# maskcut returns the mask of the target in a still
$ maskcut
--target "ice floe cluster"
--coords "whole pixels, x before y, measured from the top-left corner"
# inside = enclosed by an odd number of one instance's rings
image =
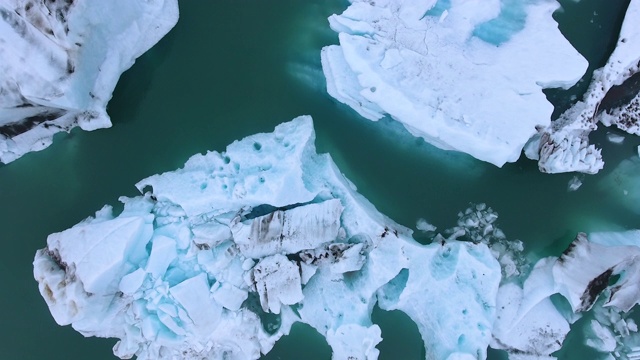
[[[560,7],[556,1],[469,1],[419,0],[411,1],[389,0],[375,1],[351,0],[351,5],[342,14],[329,17],[330,27],[339,33],[339,44],[322,49],[322,64],[329,94],[352,108],[367,119],[377,120],[387,115],[399,122],[411,133],[443,149],[460,151],[499,166],[518,159],[525,144],[537,131],[550,125],[553,108],[542,92],[543,88],[571,86],[581,78],[588,63],[564,38],[551,15]]]
[[[522,242],[508,240],[496,224],[497,213],[482,203],[461,212],[455,227],[434,235],[432,244],[420,245],[411,238],[411,231],[380,214],[339,171],[329,156],[316,154],[311,118],[301,117],[278,126],[273,133],[253,135],[229,145],[226,151],[192,156],[182,169],[149,177],[136,185],[143,195],[133,198],[121,198],[125,209],[116,217],[109,205],[68,230],[48,236],[47,247],[37,252],[34,262],[34,276],[55,320],[62,325],[70,324],[83,335],[119,338],[113,352],[121,358],[158,359],[258,359],[297,322],[307,323],[325,337],[336,359],[377,359],[382,330],[370,320],[373,307],[404,312],[415,322],[424,342],[427,359],[484,359],[489,346],[507,351],[513,359],[550,358],[560,348],[573,323],[586,313],[594,314],[585,344],[619,359],[633,359],[638,353],[637,325],[627,315],[640,299],[640,230],[618,233],[579,235],[560,257],[543,258],[531,268],[522,255]],[[422,218],[418,226],[431,233],[437,230]],[[566,307],[559,306],[554,296],[565,298]]]
[[[520,275],[527,271],[527,263],[522,253],[524,249],[523,243],[519,240],[507,239],[504,233],[497,225],[498,213],[483,203],[479,204],[473,205],[463,212],[459,212],[457,224],[452,228],[445,230],[443,234],[448,235],[446,241],[456,240],[467,241],[486,244],[490,249],[493,255],[500,263],[502,270],[503,281],[510,278]],[[442,241],[446,239],[439,234],[435,237],[435,241]]]
[[[385,310],[400,309],[417,323],[429,358],[443,359],[485,358],[496,311],[496,297],[501,276],[500,266],[484,243],[455,241],[422,246],[411,239],[411,231],[386,218],[356,192],[327,155],[316,155],[311,118],[301,117],[277,127],[273,133],[253,135],[230,145],[224,153],[212,152],[190,158],[181,170],[149,177],[136,185],[145,194],[134,198],[121,198],[125,209],[116,217],[108,206],[72,228],[49,236],[46,247],[35,254],[34,276],[56,322],[71,325],[84,335],[119,338],[113,352],[121,358],[158,359],[255,359],[270,350],[277,339],[288,333],[294,321],[309,324],[327,339],[335,359],[376,359],[382,330],[370,320],[375,303]]]
[[[640,28],[637,24],[640,20],[640,0],[630,0],[615,49],[603,67],[595,71],[590,85],[582,99],[564,113],[550,126],[540,132],[528,146],[527,156],[537,160],[541,171],[551,173],[577,171],[587,173],[596,173],[604,167],[600,149],[589,143],[588,134],[596,129],[598,121],[607,126],[613,125],[631,134],[640,135],[640,99],[638,95],[625,106],[599,113],[599,107],[606,94],[615,86],[622,84],[633,75],[640,71]]]
[[[619,201],[621,205],[631,212],[640,215],[640,183],[638,179],[640,176],[640,156],[633,156],[622,161],[608,174],[601,180],[598,186],[601,192]]]
[[[50,145],[54,134],[78,126],[85,130],[93,130],[112,126],[106,111],[106,106],[121,74],[132,65],[136,59],[160,40],[178,21],[178,6],[176,0],[5,0],[0,3],[0,45],[0,71],[3,75],[0,81],[0,162],[8,163],[31,151],[41,150]]]

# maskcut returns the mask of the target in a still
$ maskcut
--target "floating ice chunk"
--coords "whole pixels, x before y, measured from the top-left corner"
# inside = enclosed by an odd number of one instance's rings
[[[119,284],[119,289],[123,294],[130,295],[134,294],[142,285],[147,275],[147,274],[143,269],[139,268],[133,272],[124,276]]]
[[[85,130],[93,130],[112,126],[105,107],[121,74],[133,65],[134,61],[162,38],[178,21],[178,5],[176,0],[163,0],[141,1],[115,0],[111,1],[91,0],[60,1],[47,3],[22,0],[9,0],[0,5],[0,43],[12,45],[0,48],[0,70],[5,76],[0,81],[0,162],[8,163],[31,151],[39,151],[49,146],[55,133],[66,131],[78,126]]]
[[[126,207],[115,219],[107,207],[69,230],[49,236],[47,248],[37,252],[34,262],[34,275],[56,321],[72,325],[84,335],[119,338],[113,353],[122,358],[155,359],[255,359],[270,351],[276,341],[298,320],[310,325],[327,338],[336,359],[352,356],[364,359],[377,359],[380,329],[371,323],[371,312],[376,303],[407,312],[420,327],[428,358],[463,359],[485,354],[495,316],[495,298],[500,280],[500,266],[486,245],[451,241],[424,246],[412,240],[411,231],[389,220],[358,194],[328,156],[315,153],[311,119],[305,116],[278,126],[273,133],[253,135],[229,146],[226,152],[192,156],[183,169],[142,180],[137,187],[146,194],[135,198],[120,198]],[[473,208],[483,218],[478,224],[492,224],[496,219],[485,206]]]
[[[539,166],[541,171],[551,173],[578,171],[592,174],[597,172],[603,168],[603,162],[600,150],[589,144],[588,135],[590,131],[595,130],[597,121],[602,121],[606,126],[615,125],[619,128],[632,134],[640,135],[639,116],[638,116],[640,100],[637,96],[626,106],[598,116],[599,107],[606,94],[613,87],[622,83],[640,70],[640,29],[637,25],[640,20],[640,0],[631,0],[627,9],[615,49],[604,66],[594,72],[592,81],[582,100],[566,111],[554,124],[543,131],[542,140],[537,148],[528,152],[538,151],[539,156],[528,156],[532,158],[539,158]],[[579,142],[580,152],[570,151],[576,146]]]
[[[638,255],[640,251],[640,241],[639,230],[619,233],[595,233],[590,235],[591,242],[584,233],[580,233],[560,258],[551,257],[540,260],[525,281],[522,288],[512,282],[501,285],[498,296],[498,315],[494,325],[492,347],[502,349],[514,355],[547,356],[559,349],[569,330],[569,323],[578,319],[582,312],[592,309],[596,319],[590,324],[590,331],[587,335],[587,344],[603,352],[611,353],[612,358],[628,359],[629,348],[640,342],[640,338],[632,334],[636,327],[625,314],[640,300]],[[557,293],[567,299],[571,313],[562,313],[551,303],[551,296]],[[614,283],[614,275],[619,275]]]
[[[624,142],[625,138],[624,136],[611,132],[607,132],[607,140],[612,143],[617,144],[621,144]]]
[[[360,94],[361,88],[358,83],[356,75],[351,72],[349,67],[339,46],[332,45],[326,47],[321,50],[321,61],[324,74],[327,79],[327,91],[330,95],[351,107],[363,117],[372,121],[376,121],[384,117],[384,110],[377,105]],[[389,67],[393,67],[389,60],[381,66]],[[370,91],[376,91],[376,88],[370,88]]]
[[[329,22],[332,29],[339,33],[340,45],[324,47],[321,56],[329,94],[352,108],[367,119],[377,120],[386,115],[401,123],[411,133],[443,149],[460,151],[499,166],[517,160],[526,141],[536,133],[536,126],[548,126],[553,108],[540,90],[549,87],[568,87],[576,82],[586,70],[587,63],[561,34],[551,14],[559,7],[556,2],[538,1],[523,3],[515,1],[465,2],[441,2],[423,0],[403,1],[395,0],[374,2],[355,0],[343,14],[330,16]],[[565,59],[560,66],[556,60],[560,58]],[[489,83],[493,91],[485,91]]]
[[[426,232],[435,231],[437,228],[433,225],[427,222],[425,219],[421,218],[417,220],[416,225],[416,229]]]
[[[568,191],[575,191],[579,189],[582,185],[582,182],[578,176],[574,176],[569,180],[567,188],[568,188]]]
[[[595,174],[604,167],[600,149],[589,143],[588,134],[590,133],[581,129],[575,130],[566,129],[559,132],[545,132],[540,135],[540,139],[529,144],[536,144],[536,149],[527,151],[539,153],[535,158],[537,158],[540,171],[547,173],[561,173],[574,171],[591,174]]]

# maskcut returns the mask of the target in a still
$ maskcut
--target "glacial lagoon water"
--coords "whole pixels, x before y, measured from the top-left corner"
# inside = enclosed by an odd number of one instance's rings
[[[622,145],[608,143],[605,133],[617,131],[603,128],[591,136],[603,150],[606,168],[597,176],[580,176],[584,184],[575,192],[567,192],[567,184],[574,174],[548,175],[538,173],[536,163],[525,159],[500,169],[463,155],[440,151],[411,136],[390,121],[370,122],[327,96],[318,58],[321,47],[338,41],[325,19],[331,14],[341,12],[347,5],[345,0],[302,1],[296,0],[251,0],[227,1],[181,1],[181,18],[176,28],[123,75],[108,109],[115,127],[90,133],[77,131],[59,135],[51,148],[0,167],[0,226],[4,248],[0,255],[0,271],[2,275],[0,359],[112,359],[113,340],[84,338],[69,327],[59,327],[50,315],[33,279],[31,262],[36,249],[44,247],[47,235],[70,227],[107,203],[116,205],[117,197],[138,195],[133,183],[152,174],[177,169],[193,153],[224,149],[227,144],[252,133],[271,131],[277,124],[306,113],[314,117],[319,152],[329,152],[343,172],[379,210],[406,227],[415,228],[416,219],[422,217],[442,230],[455,225],[457,214],[471,203],[485,202],[500,214],[499,225],[509,238],[523,240],[530,258],[559,254],[578,232],[640,228],[640,207],[629,207],[624,180],[612,171],[621,161],[635,156],[640,139],[628,136]],[[566,11],[556,16],[564,33],[591,62],[590,70],[603,64],[612,48],[628,0],[583,0],[578,3],[565,0]],[[418,329],[405,315],[374,310],[374,319],[382,327],[381,359],[419,359],[424,357]],[[283,338],[265,359],[329,359],[330,351],[323,338],[308,326],[297,325],[290,336]],[[570,91],[548,91],[548,97],[562,109],[588,85],[588,79]],[[574,335],[560,359],[581,359],[585,356],[578,337]],[[608,176],[611,186],[602,187]],[[417,232],[417,240],[428,240]],[[490,357],[500,358],[496,351]]]

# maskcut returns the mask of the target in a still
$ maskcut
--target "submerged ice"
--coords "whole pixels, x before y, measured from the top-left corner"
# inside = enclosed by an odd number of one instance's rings
[[[114,0],[110,1],[92,0],[31,1],[23,0],[5,0],[0,3],[0,43],[10,45],[0,47],[0,70],[4,76],[0,80],[0,162],[8,163],[31,151],[41,150],[50,145],[54,134],[79,126],[84,130],[93,130],[112,126],[105,109],[121,73],[133,65],[134,61],[162,38],[178,21],[178,6],[176,0]]]
[[[439,233],[422,218],[417,225],[434,236],[430,245],[420,245],[411,238],[411,231],[380,214],[339,171],[329,156],[316,154],[311,118],[301,117],[278,126],[273,133],[253,135],[229,145],[226,151],[192,156],[182,169],[148,177],[136,185],[143,195],[133,198],[121,198],[125,208],[117,217],[108,205],[70,229],[49,236],[46,247],[36,253],[33,272],[56,323],[72,326],[83,335],[119,338],[113,352],[121,358],[158,359],[255,359],[270,351],[278,339],[289,332],[295,322],[307,323],[325,337],[336,359],[378,359],[381,330],[370,318],[374,307],[405,312],[416,324],[425,345],[426,359],[486,359],[488,346],[506,351],[515,358],[552,358],[552,353],[560,348],[573,323],[584,314],[594,314],[588,345],[619,359],[631,359],[637,339],[637,327],[627,314],[640,300],[639,287],[640,232],[579,235],[563,256],[546,258],[531,266],[523,255],[522,241],[508,239],[497,223],[498,213],[481,203],[459,213],[456,225]],[[554,296],[566,298],[567,307],[559,306]]]
[[[553,107],[542,92],[543,88],[571,86],[581,77],[588,64],[561,34],[552,16],[559,6],[555,1],[437,1],[433,0],[399,1],[395,0],[375,1],[352,0],[348,9],[341,14],[329,17],[331,28],[339,34],[340,44],[322,49],[322,64],[329,94],[352,108],[367,119],[377,120],[387,115],[399,122],[411,133],[443,149],[460,151],[499,166],[517,160],[526,142],[540,129],[550,124]]]

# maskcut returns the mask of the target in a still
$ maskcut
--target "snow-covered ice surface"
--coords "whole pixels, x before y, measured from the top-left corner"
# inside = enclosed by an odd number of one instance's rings
[[[160,40],[178,21],[178,5],[176,0],[71,0],[49,1],[1,0],[0,5],[0,105],[0,162],[8,163],[31,151],[41,150],[50,145],[54,134],[78,126],[85,130],[111,127],[110,119],[106,112],[106,106],[121,74],[132,65],[136,59]]]
[[[595,71],[591,83],[582,100],[569,109],[549,127],[543,130],[528,147],[527,156],[538,160],[541,171],[553,173],[576,171],[588,173],[596,173],[604,167],[600,149],[589,143],[588,134],[596,128],[598,120],[607,126],[614,125],[631,134],[640,135],[639,97],[637,96],[626,105],[619,108],[603,112],[598,116],[599,106],[609,90],[622,83],[640,70],[640,27],[636,24],[640,23],[640,0],[631,0],[626,13],[615,49],[603,67]]]
[[[351,5],[342,14],[329,17],[330,27],[339,34],[340,45],[326,46],[321,54],[329,94],[352,108],[367,119],[377,120],[386,115],[402,123],[409,132],[443,149],[460,151],[499,166],[518,159],[525,144],[537,132],[536,128],[544,128],[550,124],[553,107],[542,92],[542,88],[571,86],[580,79],[587,67],[587,62],[560,33],[552,15],[559,7],[558,2],[547,0],[521,1],[496,0],[488,1],[383,0],[377,1],[351,0]]]
[[[133,198],[121,198],[125,209],[116,217],[108,206],[68,230],[48,236],[47,247],[37,252],[34,262],[34,276],[56,322],[71,325],[83,335],[120,338],[113,352],[122,359],[137,355],[139,359],[255,359],[270,350],[274,344],[297,321],[309,324],[326,338],[333,351],[333,359],[376,359],[382,330],[370,320],[376,302],[384,309],[401,309],[417,322],[429,359],[485,358],[496,311],[496,296],[501,277],[501,267],[485,244],[452,240],[424,246],[411,239],[411,231],[386,218],[352,188],[328,155],[316,155],[311,118],[301,117],[277,127],[273,133],[253,135],[228,146],[226,152],[192,156],[182,169],[150,177],[136,184],[144,195]]]

